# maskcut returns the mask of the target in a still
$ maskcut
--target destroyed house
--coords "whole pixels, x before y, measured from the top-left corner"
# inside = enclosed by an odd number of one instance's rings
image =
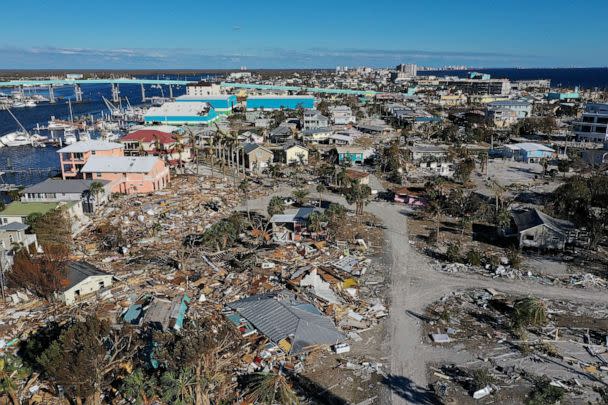
[[[176,331],[181,331],[190,300],[188,296],[184,294],[180,294],[171,300],[158,297],[152,299],[147,307],[140,307],[143,312],[143,317],[141,321],[143,325],[149,325],[159,330],[166,332],[172,329]],[[129,315],[129,319],[133,319],[133,315],[137,315],[136,311]]]
[[[77,262],[73,261],[66,264],[66,277],[62,284],[62,290],[57,297],[68,305],[72,305],[83,297],[97,292],[112,285],[113,276],[86,262]]]
[[[575,242],[576,234],[576,230],[573,224],[569,221],[553,218],[536,209],[533,209],[528,211],[512,213],[512,220],[513,234],[517,236],[520,248],[537,248],[545,250],[563,250],[567,244],[571,244]]]
[[[295,242],[301,240],[301,235],[308,223],[308,219],[315,209],[311,207],[303,207],[303,208],[287,210],[282,214],[276,214],[271,217],[270,222],[272,225],[273,241],[277,243],[286,243]]]
[[[236,312],[254,327],[262,334],[266,336],[286,353],[293,355],[301,353],[321,345],[334,345],[344,340],[344,336],[337,330],[331,319],[320,313],[315,306],[305,301],[300,301],[292,292],[284,291],[253,296],[228,304],[228,308]]]

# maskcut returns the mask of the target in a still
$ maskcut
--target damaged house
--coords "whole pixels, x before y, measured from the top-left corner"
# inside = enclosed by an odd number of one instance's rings
[[[272,231],[273,241],[280,244],[301,241],[303,232],[306,228],[310,216],[315,210],[315,208],[309,207],[304,207],[302,208],[286,210],[283,214],[277,214],[272,216],[270,222],[272,225]]]
[[[528,211],[512,213],[512,227],[510,236],[517,236],[520,248],[536,248],[544,250],[563,250],[567,244],[573,244],[576,239],[576,230],[574,224],[569,221],[557,219],[549,216],[536,209],[533,209]]]
[[[310,303],[300,300],[291,292],[284,290],[279,292],[256,295],[228,304],[228,308],[236,312],[262,334],[266,336],[286,353],[292,355],[308,351],[317,346],[334,345],[344,340],[344,336],[337,330],[331,319],[320,313],[315,306]]]
[[[66,278],[64,282],[62,291],[58,294],[58,298],[68,305],[72,305],[82,298],[93,294],[112,285],[113,276],[86,262],[77,262],[73,261],[68,263],[66,267]]]

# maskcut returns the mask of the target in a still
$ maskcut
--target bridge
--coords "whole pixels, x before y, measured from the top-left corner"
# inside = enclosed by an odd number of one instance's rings
[[[48,87],[50,103],[55,103],[54,87],[65,86],[74,86],[74,89],[76,102],[82,102],[82,94],[81,85],[102,84],[110,84],[112,87],[112,98],[113,102],[119,102],[120,96],[119,85],[141,85],[142,100],[146,100],[144,85],[164,85],[169,87],[169,97],[173,98],[173,86],[177,86],[186,85],[190,83],[194,83],[197,81],[160,79],[117,78],[107,78],[103,79],[56,79],[34,80],[16,80],[0,82],[0,87],[15,87],[23,89],[25,87]]]
[[[178,80],[153,79],[121,78],[108,78],[104,79],[61,79],[27,80],[16,80],[0,82],[0,87],[23,87],[46,86],[59,86],[72,85],[95,84],[117,84],[154,85],[158,84],[163,85],[186,85],[190,83],[195,83],[198,81]]]
[[[15,80],[0,82],[0,87],[15,87],[23,89],[25,87],[48,87],[50,102],[55,103],[54,88],[60,86],[74,86],[74,89],[76,102],[82,102],[82,94],[81,85],[98,84],[110,84],[112,87],[112,98],[113,102],[119,102],[120,96],[119,85],[141,85],[142,100],[146,100],[144,85],[163,85],[169,87],[169,97],[173,99],[173,86],[180,86],[198,82],[197,81],[181,80],[157,79],[119,78],[106,78],[104,79],[57,79],[35,80]],[[219,86],[227,88],[279,91],[285,91],[319,93],[331,94],[354,95],[372,96],[380,93],[372,90],[362,90],[292,86],[269,85],[250,83],[238,83],[222,82]]]

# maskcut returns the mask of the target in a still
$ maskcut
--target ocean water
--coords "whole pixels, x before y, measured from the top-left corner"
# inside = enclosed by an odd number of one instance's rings
[[[111,100],[111,85],[82,85],[83,102],[75,104],[74,95],[74,88],[70,86],[59,87],[54,89],[56,103],[41,103],[32,108],[15,108],[10,110],[27,130],[33,130],[37,124],[45,127],[52,116],[61,119],[69,119],[70,114],[69,110],[68,99],[72,100],[72,110],[75,117],[92,115],[96,117],[109,112],[101,97]],[[49,176],[49,172],[31,171],[22,171],[29,169],[41,169],[52,168],[59,169],[59,158],[56,152],[58,148],[49,145],[45,148],[36,148],[29,146],[0,148],[0,171],[18,170],[23,172],[17,173],[6,173],[0,178],[0,182],[27,186],[43,180]],[[137,85],[120,85],[120,89],[123,106],[127,99],[131,105],[142,105],[141,87]],[[18,124],[6,110],[0,110],[0,136],[20,129]],[[146,85],[146,97],[169,95],[168,87],[156,88]],[[185,86],[173,86],[173,96],[185,95]],[[188,77],[180,76],[179,79],[192,80],[198,80],[213,77],[207,74],[202,74],[195,77]],[[39,89],[35,92],[48,98],[48,90]],[[0,89],[1,92],[10,93],[12,89]],[[164,74],[163,78],[171,79],[176,77]],[[157,78],[156,74],[152,77],[141,76],[147,78]],[[43,131],[41,135],[50,135]]]
[[[500,68],[498,69],[474,69],[475,71],[489,74],[494,78],[506,78],[512,81],[518,80],[551,79],[551,87],[572,87],[579,86],[586,89],[592,89],[596,88],[603,89],[608,89],[608,68],[532,68],[521,69],[511,68]],[[463,70],[441,71],[422,71],[417,74],[421,75],[452,76],[466,77],[471,70]]]

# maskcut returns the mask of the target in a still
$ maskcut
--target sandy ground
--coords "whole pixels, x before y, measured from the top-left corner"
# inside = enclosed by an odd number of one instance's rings
[[[387,203],[373,203],[368,205],[367,210],[380,218],[386,226],[385,235],[387,242],[386,260],[390,263],[392,275],[390,313],[387,338],[390,346],[390,376],[385,383],[388,391],[384,396],[382,403],[403,404],[433,404],[433,397],[427,389],[427,366],[433,362],[460,363],[471,359],[471,354],[453,349],[443,349],[427,345],[422,342],[421,325],[418,315],[423,314],[425,307],[441,297],[453,291],[475,288],[492,288],[505,293],[524,295],[528,294],[548,298],[594,303],[608,301],[605,292],[588,289],[572,289],[541,285],[531,282],[515,280],[494,280],[471,274],[455,273],[441,273],[432,270],[426,257],[422,255],[410,247],[407,230],[407,220],[403,207]]]

